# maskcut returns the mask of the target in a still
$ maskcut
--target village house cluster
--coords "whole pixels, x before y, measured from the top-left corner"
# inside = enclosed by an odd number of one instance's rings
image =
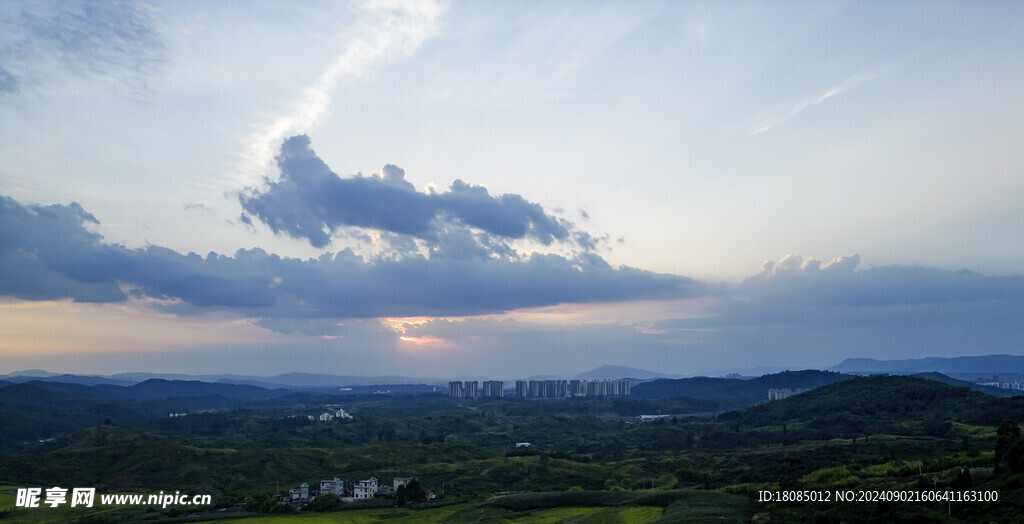
[[[314,421],[329,422],[335,420],[353,420],[353,416],[337,405],[325,405],[325,411],[318,416],[310,415],[304,415],[309,421]],[[289,415],[289,418],[301,418],[303,415]]]
[[[319,415],[319,421],[328,422],[335,419],[344,420],[349,420],[354,419],[352,415],[348,413],[342,408],[339,406],[329,405],[324,407],[327,410]]]
[[[393,477],[391,485],[383,483],[374,476],[370,478],[350,484],[350,489],[346,489],[346,482],[339,478],[321,480],[319,484],[319,490],[311,488],[308,483],[303,483],[298,488],[290,489],[287,495],[279,493],[272,497],[279,502],[300,506],[304,506],[315,500],[318,496],[332,494],[338,496],[342,502],[350,503],[362,500],[393,497],[398,492],[400,487],[406,486],[416,478],[411,476],[399,476]],[[434,495],[428,492],[426,496],[428,500],[433,499]]]

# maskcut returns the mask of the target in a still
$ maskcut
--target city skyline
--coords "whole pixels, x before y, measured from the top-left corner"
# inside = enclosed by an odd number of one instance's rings
[[[562,377],[609,364],[682,375],[741,368],[826,368],[851,357],[899,359],[1021,353],[1024,346],[1024,155],[1016,142],[1024,133],[1024,38],[1018,30],[1024,7],[1010,3],[865,5],[834,3],[525,2],[420,2],[197,3],[7,2],[0,12],[0,107],[0,374],[30,368],[84,374],[130,372],[275,374],[296,371],[347,375],[528,376],[538,364]]]

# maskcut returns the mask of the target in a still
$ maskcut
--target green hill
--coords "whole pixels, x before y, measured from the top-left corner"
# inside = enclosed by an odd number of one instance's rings
[[[813,431],[818,437],[827,436],[847,438],[876,434],[945,434],[951,422],[996,426],[1005,419],[1024,420],[1024,396],[1007,399],[994,398],[985,394],[927,379],[902,376],[872,376],[856,378],[824,386],[802,394],[752,407],[740,412],[725,413],[718,419],[758,427],[787,424],[793,428]]]
[[[642,399],[660,399],[682,397],[704,400],[719,400],[733,408],[741,408],[767,401],[769,389],[812,389],[820,386],[850,379],[853,376],[827,371],[805,370],[803,371],[790,371],[762,376],[751,380],[703,377],[688,378],[672,380],[664,379],[638,384],[631,389],[631,396]]]
[[[976,391],[998,397],[1002,397],[1006,398],[1020,395],[1024,395],[1024,391],[998,388],[997,387],[987,386],[965,381],[959,380],[937,372],[929,372],[915,374],[909,376],[940,382],[958,387],[965,387],[973,391]]]
[[[79,384],[43,381],[31,381],[0,388],[0,451],[19,449],[36,441],[107,423],[120,424],[135,424],[166,417],[171,413],[193,413],[206,410],[225,409],[256,401],[278,398],[291,393],[286,390],[269,390],[252,386],[206,383],[194,381],[170,381],[154,379],[131,386],[102,385],[88,386]]]

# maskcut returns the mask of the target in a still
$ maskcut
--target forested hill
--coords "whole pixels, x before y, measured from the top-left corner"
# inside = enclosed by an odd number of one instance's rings
[[[1005,419],[1024,420],[1024,397],[1000,398],[926,379],[902,376],[860,377],[829,385],[785,399],[769,402],[737,412],[722,414],[718,419],[754,426],[788,425],[790,429],[803,428],[826,433],[831,436],[848,438],[873,434],[913,434],[923,429],[925,434],[946,433],[952,421],[969,424],[997,426]]]
[[[937,372],[930,372],[928,373],[919,373],[910,376],[939,382],[958,387],[964,387],[976,391],[998,397],[1011,397],[1020,395],[1024,395],[1024,391],[1009,389],[1004,389],[996,387],[977,384],[976,383],[959,380]]]
[[[33,381],[0,387],[0,450],[16,449],[25,443],[110,422],[116,424],[137,423],[181,412],[192,413],[203,410],[224,409],[251,402],[279,397],[290,394],[287,390],[271,390],[251,386],[207,383],[195,381],[172,381],[153,379],[130,386],[97,385],[93,386],[55,382]]]
[[[803,371],[790,371],[766,375],[750,380],[703,377],[676,379],[661,379],[636,385],[632,389],[632,396],[643,399],[658,399],[678,397],[685,397],[704,400],[711,399],[727,401],[735,408],[750,406],[768,400],[768,389],[810,389],[852,378],[852,376],[828,371],[805,370]]]

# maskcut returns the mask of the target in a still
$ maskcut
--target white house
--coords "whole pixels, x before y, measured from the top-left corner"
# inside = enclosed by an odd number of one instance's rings
[[[321,480],[320,485],[320,495],[330,494],[334,494],[340,497],[344,492],[344,481],[336,477],[332,480]]]
[[[354,498],[358,500],[367,499],[372,499],[378,490],[378,481],[375,476],[368,479],[359,481],[354,488]]]
[[[414,480],[414,477],[393,477],[393,490],[397,493],[399,486],[407,486],[410,481]]]
[[[292,504],[304,504],[309,502],[310,498],[309,487],[308,483],[303,483],[298,489],[294,489],[290,490],[290,500]]]

